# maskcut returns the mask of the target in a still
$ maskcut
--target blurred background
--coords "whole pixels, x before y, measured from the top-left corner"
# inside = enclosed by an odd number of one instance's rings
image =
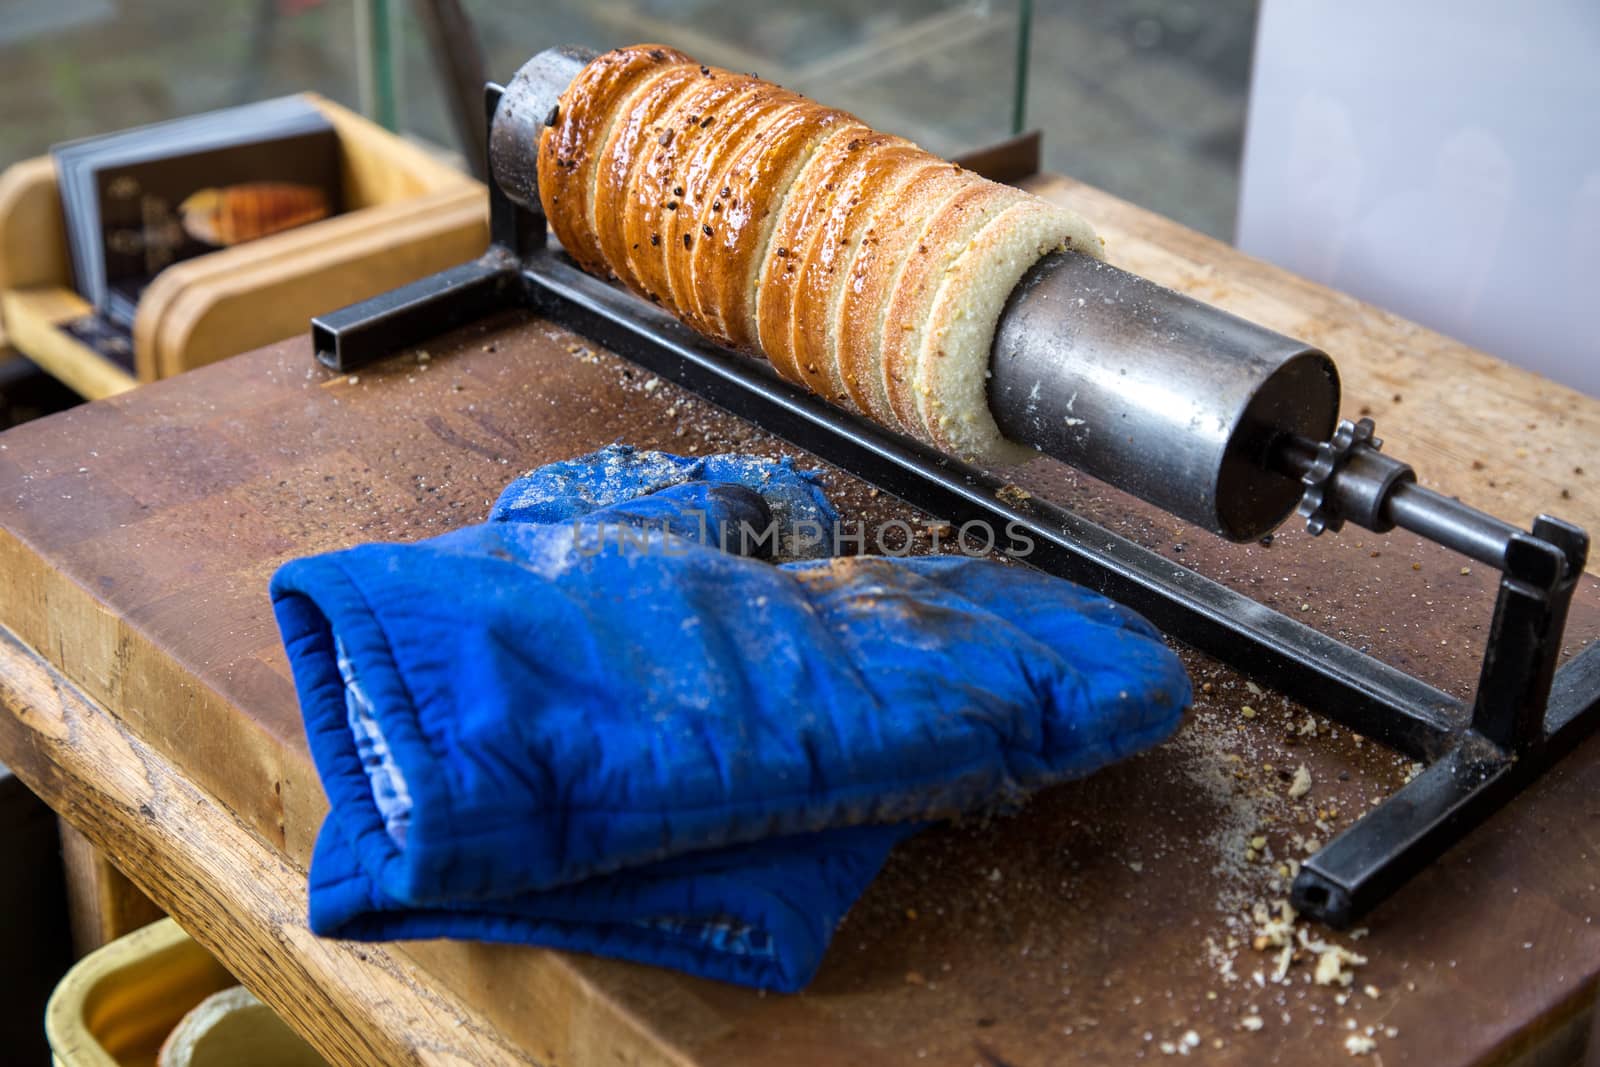
[[[1085,181],[1252,253],[1599,397],[1600,347],[1588,311],[1600,283],[1600,51],[1600,5],[1593,0],[1452,0],[1313,2],[1309,0],[755,0],[461,0],[484,72],[502,82],[536,51],[562,41],[601,47],[662,40],[714,64],[756,72],[949,155],[997,142],[1024,128],[1042,128],[1046,168]],[[68,139],[308,88],[467,164],[479,155],[452,119],[452,75],[414,0],[0,0],[0,168]]]
[[[508,2],[465,0],[491,78],[504,81],[532,54],[556,42],[604,47],[646,39],[667,41],[710,63],[756,73],[848,109],[945,155],[1004,139],[1020,114],[1025,125],[1044,127],[1047,165],[1227,240],[1232,237],[1257,0],[1051,0],[1034,5],[1015,0],[821,0],[802,4],[745,0],[615,0]],[[405,0],[0,0],[0,165],[38,153],[61,140],[312,88],[414,137],[457,149],[443,76],[431,58],[428,35]],[[1018,85],[1016,55],[1024,42],[1031,57],[1026,80]]]

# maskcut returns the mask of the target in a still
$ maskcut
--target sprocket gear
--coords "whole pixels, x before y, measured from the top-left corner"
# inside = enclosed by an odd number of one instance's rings
[[[1357,421],[1341,420],[1330,439],[1318,445],[1316,458],[1302,478],[1305,490],[1297,509],[1299,514],[1306,519],[1308,533],[1317,537],[1326,530],[1337,532],[1345,525],[1343,516],[1329,509],[1328,490],[1338,472],[1358,449],[1382,450],[1383,440],[1374,436],[1375,422],[1370,418],[1362,418]]]

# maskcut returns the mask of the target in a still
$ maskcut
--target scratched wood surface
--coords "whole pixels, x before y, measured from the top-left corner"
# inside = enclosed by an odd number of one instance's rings
[[[290,342],[0,434],[0,622],[23,644],[0,659],[9,686],[0,752],[99,844],[123,838],[118,863],[161,903],[200,887],[188,911],[246,931],[214,938],[227,958],[344,1063],[392,1046],[374,1000],[398,1004],[421,1062],[463,1055],[429,996],[459,1008],[484,1037],[474,1061],[917,1064],[1119,1062],[1194,1043],[1213,1063],[1347,1062],[1346,1039],[1370,1036],[1385,1064],[1490,1062],[1575,1032],[1600,971],[1593,794],[1600,785],[1600,743],[1593,742],[1376,913],[1359,941],[1299,925],[1365,956],[1348,988],[1313,983],[1314,953],[1292,951],[1281,983],[1277,948],[1256,949],[1256,907],[1283,895],[1285,866],[1404,780],[1406,762],[1185,651],[1200,694],[1177,739],[1127,764],[1040,796],[1018,813],[929,831],[902,848],[845,923],[814,986],[802,997],[772,997],[620,963],[499,946],[434,942],[314,956],[291,891],[223,916],[262,862],[302,869],[324,809],[264,592],[282,560],[374,539],[417,539],[482,518],[498,489],[522,470],[619,440],[681,452],[731,450],[806,455],[541,320],[508,314],[345,377],[318,368],[303,341]],[[1115,261],[1328,347],[1346,375],[1349,412],[1370,406],[1393,445],[1429,482],[1519,521],[1545,509],[1600,529],[1583,462],[1600,442],[1600,405],[1284,274],[1096,192],[1054,179],[1044,189],[1098,220]],[[1066,500],[1120,531],[1458,693],[1470,692],[1493,576],[1409,535],[1311,539],[1289,530],[1267,545],[1229,546],[1052,464],[1013,473],[1017,483]],[[180,805],[146,804],[153,847],[141,846],[137,773],[117,790],[88,778],[99,759],[120,767],[154,759],[254,835],[251,863],[228,863],[245,844]],[[116,730],[62,728],[28,712],[29,701],[50,702],[54,674]],[[847,516],[927,520],[837,471],[826,479]],[[1569,652],[1600,636],[1600,593],[1591,579],[1578,595]],[[1305,797],[1287,795],[1302,764],[1314,783]]]

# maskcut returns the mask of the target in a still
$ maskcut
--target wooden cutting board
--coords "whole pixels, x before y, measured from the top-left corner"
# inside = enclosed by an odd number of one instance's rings
[[[1284,983],[1273,981],[1280,954],[1252,947],[1263,907],[1287,891],[1279,869],[1403,781],[1407,762],[1187,651],[1199,698],[1180,736],[1149,755],[1040,796],[1019,812],[931,830],[901,848],[841,929],[818,980],[803,997],[768,996],[633,965],[498,946],[432,943],[405,948],[407,957],[539,1062],[569,1063],[618,1048],[614,1034],[644,1035],[630,1054],[649,1061],[706,1064],[1039,1064],[1124,1061],[1187,1051],[1218,1063],[1346,1062],[1346,1039],[1371,1033],[1384,1064],[1482,1062],[1534,1042],[1569,1039],[1600,972],[1600,933],[1589,921],[1600,902],[1592,797],[1600,787],[1600,742],[1592,742],[1373,915],[1364,938],[1323,936],[1366,957],[1348,988],[1313,983],[1314,953],[1289,961]],[[283,560],[376,539],[414,540],[482,519],[499,489],[525,469],[620,441],[684,453],[735,450],[808,457],[544,320],[506,314],[345,377],[321,369],[299,339],[0,434],[0,623],[232,812],[261,840],[303,868],[324,809],[265,591]],[[1546,509],[1600,531],[1600,510],[1581,465],[1600,443],[1600,405],[1061,178],[1040,186],[1101,224],[1115,262],[1328,348],[1346,376],[1347,414],[1366,409],[1424,481],[1521,523]],[[1495,576],[1408,535],[1311,538],[1286,530],[1269,545],[1230,546],[1055,464],[1040,462],[1013,477],[1168,555],[1462,695],[1471,691]],[[935,523],[838,471],[825,482],[848,517]],[[1600,586],[1590,579],[1575,604],[1568,651],[1600,637]],[[1287,786],[1302,765],[1314,782],[1308,796],[1290,799]]]

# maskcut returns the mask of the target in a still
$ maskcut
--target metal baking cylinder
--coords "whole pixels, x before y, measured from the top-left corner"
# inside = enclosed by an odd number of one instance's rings
[[[1075,253],[1056,253],[1035,264],[1012,293],[997,327],[991,358],[990,407],[1003,433],[1194,523],[1237,541],[1256,538],[1276,527],[1293,510],[1305,487],[1277,459],[1286,443],[1298,438],[1319,442],[1332,434],[1341,395],[1336,367],[1323,352],[1100,261]]]
[[[1238,541],[1258,537],[1275,527],[1292,511],[1304,488],[1276,456],[1286,440],[1324,441],[1335,427],[1339,398],[1338,375],[1330,359],[1315,349],[1083,255],[1059,254],[1046,257],[1025,276],[1001,316],[993,348],[989,403],[1002,432],[1205,528]],[[540,129],[555,116],[561,94],[596,53],[574,46],[544,50],[527,62],[507,85],[492,122],[489,151],[492,178],[510,200],[538,213],[537,148]]]
[[[559,46],[540,52],[523,65],[505,87],[491,122],[489,145],[490,177],[513,203],[533,212],[542,213],[538,192],[537,171],[539,135],[544,126],[554,119],[561,95],[577,75],[599,53],[579,46]]]

